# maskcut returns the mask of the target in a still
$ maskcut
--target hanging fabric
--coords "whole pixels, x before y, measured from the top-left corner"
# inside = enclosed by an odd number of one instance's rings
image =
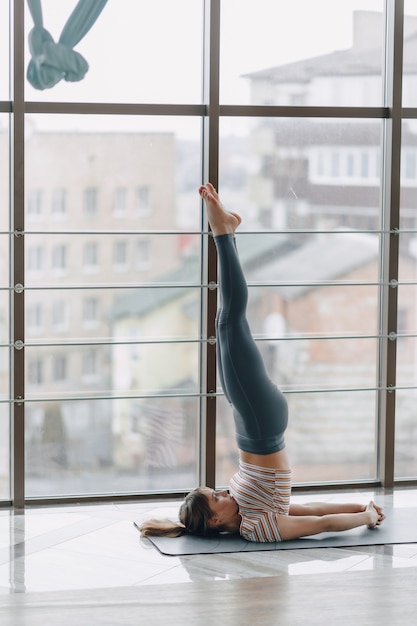
[[[62,79],[69,82],[74,82],[82,80],[89,69],[89,65],[82,55],[73,50],[94,24],[108,0],[80,0],[66,23],[60,36],[59,40],[56,44],[49,32],[44,28],[43,23],[41,0],[28,0],[28,5],[35,27],[30,31],[28,40],[30,52],[32,56],[27,69],[27,78],[33,87],[39,90],[51,88]]]

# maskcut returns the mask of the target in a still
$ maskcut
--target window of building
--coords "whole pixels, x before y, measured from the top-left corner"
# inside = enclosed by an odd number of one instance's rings
[[[53,378],[54,382],[64,382],[67,378],[67,356],[63,355],[56,355],[53,359]]]
[[[83,297],[83,302],[82,315],[83,325],[89,327],[96,326],[99,322],[99,309],[100,301],[98,297],[91,296]]]
[[[331,153],[331,168],[330,173],[333,178],[336,178],[340,176],[340,153],[336,151],[333,150]]]
[[[89,273],[93,272],[97,272],[99,268],[98,251],[98,244],[95,242],[88,242],[84,245],[83,252],[83,270]]]
[[[92,349],[84,353],[82,357],[82,376],[84,383],[92,380],[95,381],[98,375],[98,359],[97,350]]]
[[[122,216],[126,215],[128,207],[128,195],[126,187],[117,187],[114,192],[114,201],[113,205],[115,216]]]
[[[151,210],[150,197],[150,189],[148,185],[144,185],[136,187],[135,192],[135,204],[136,212],[140,215],[145,216],[149,215]]]
[[[369,173],[369,153],[367,152],[362,152],[360,157],[361,177],[361,178],[366,179],[368,179],[370,174]]]
[[[317,156],[317,175],[320,176],[324,176],[325,172],[325,157],[322,151],[320,151]]]
[[[27,271],[32,274],[39,274],[43,271],[44,267],[44,259],[45,253],[44,248],[40,245],[35,246],[31,246],[27,248],[27,255],[26,253],[27,261]]]
[[[128,267],[128,242],[124,240],[114,241],[113,256],[113,266],[116,271],[126,271]]]
[[[27,216],[29,220],[36,220],[42,217],[43,211],[43,198],[44,194],[41,189],[32,189],[28,191],[27,210]]]
[[[88,217],[92,217],[96,216],[98,209],[98,189],[95,187],[89,187],[84,190],[84,214]]]
[[[59,331],[68,330],[69,326],[69,306],[67,301],[63,299],[52,302],[51,316],[52,326],[55,331]]]
[[[43,309],[42,304],[38,303],[33,303],[28,305],[27,310],[27,330],[30,335],[38,335],[43,329],[44,324],[43,315]]]
[[[27,367],[27,376],[28,384],[35,386],[41,385],[44,383],[43,366],[43,361],[40,359],[29,359]]]
[[[52,269],[54,273],[62,275],[67,273],[68,269],[68,247],[64,244],[56,244],[52,249]]]
[[[354,154],[348,152],[347,157],[347,176],[352,178],[355,174],[355,158]]]
[[[413,152],[409,151],[405,151],[405,157],[404,176],[407,181],[416,181],[417,175],[417,153],[413,151]]]
[[[61,219],[65,218],[67,211],[67,190],[62,188],[55,188],[52,193],[52,214],[55,219]]]
[[[141,270],[145,270],[149,269],[151,265],[150,242],[148,239],[141,239],[136,242],[136,269]]]

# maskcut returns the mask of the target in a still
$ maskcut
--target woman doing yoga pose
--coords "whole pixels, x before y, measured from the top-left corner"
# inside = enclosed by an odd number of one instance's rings
[[[288,420],[287,403],[282,393],[268,376],[260,353],[252,337],[246,317],[248,290],[237,252],[234,233],[242,220],[239,216],[224,209],[213,186],[208,182],[198,190],[205,203],[218,254],[220,302],[216,320],[217,363],[220,381],[225,395],[233,410],[237,443],[239,450],[239,470],[231,479],[228,490],[216,491],[207,487],[200,487],[189,493],[180,509],[178,524],[167,520],[150,520],[142,524],[140,530],[144,536],[178,536],[188,533],[204,536],[217,532],[238,533],[247,540],[255,542],[275,542],[331,531],[343,531],[364,525],[372,529],[384,520],[383,510],[372,501],[367,505],[322,503],[290,504],[291,484],[291,471],[285,445],[284,435]]]

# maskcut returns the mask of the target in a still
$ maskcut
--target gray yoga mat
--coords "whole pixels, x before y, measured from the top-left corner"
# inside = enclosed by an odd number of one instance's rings
[[[323,533],[305,538],[275,543],[258,543],[248,542],[239,536],[226,534],[214,537],[204,538],[189,535],[177,538],[153,537],[148,538],[155,548],[164,555],[172,556],[259,551],[281,550],[311,548],[338,547],[411,543],[417,543],[417,508],[406,508],[392,509],[384,507],[386,518],[382,525],[372,530],[364,527],[336,533]],[[140,526],[135,522],[135,526]]]

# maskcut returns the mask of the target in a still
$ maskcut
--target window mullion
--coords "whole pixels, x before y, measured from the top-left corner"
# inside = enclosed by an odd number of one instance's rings
[[[25,335],[24,308],[24,290],[15,286],[24,285],[24,149],[24,5],[23,0],[13,0],[13,74],[11,136],[12,158],[11,195],[12,213],[11,242],[13,265],[12,274],[12,304],[11,335],[13,348],[12,361],[13,365],[12,398],[12,501],[15,509],[23,509],[25,499],[25,423],[24,400],[25,371],[24,348]]]
[[[203,181],[209,180],[213,185],[218,186],[219,109],[219,64],[220,42],[220,0],[208,0],[205,4],[205,47],[204,62],[208,64],[208,71],[204,73],[204,101],[208,108],[208,114],[204,120],[203,131],[203,143],[204,147],[203,164]],[[210,487],[215,487],[216,431],[216,404],[215,395],[216,387],[216,350],[214,342],[206,342],[205,359],[205,371],[206,395],[204,403],[203,420],[203,454],[202,481]],[[208,256],[205,260],[206,280],[209,286],[204,301],[205,310],[206,338],[215,337],[215,318],[217,307],[217,289],[210,289],[210,285],[217,283],[217,260],[214,239],[210,236],[205,251]]]
[[[382,282],[383,286],[381,294],[381,334],[383,338],[380,343],[380,385],[378,415],[378,472],[380,481],[384,487],[391,488],[394,482],[395,420],[396,398],[396,362],[397,346],[392,337],[396,336],[397,329],[398,273],[399,249],[400,187],[401,138],[402,120],[402,76],[404,0],[387,0],[386,61],[386,100],[391,114],[385,125],[384,141],[383,204],[383,230],[389,231],[390,235],[384,235],[382,250]]]

